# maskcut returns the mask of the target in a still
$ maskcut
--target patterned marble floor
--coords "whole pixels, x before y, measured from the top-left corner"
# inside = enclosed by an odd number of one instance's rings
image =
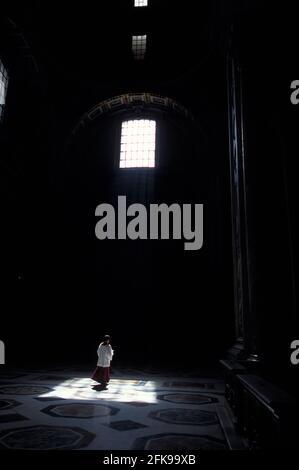
[[[15,371],[3,372],[0,376],[0,450],[11,449],[31,449],[46,450],[55,449],[122,450],[133,449],[156,450],[245,449],[245,444],[236,434],[229,409],[224,398],[224,384],[220,378],[203,378],[191,373],[174,377],[151,370],[114,370],[108,389],[100,391],[89,377],[89,371],[69,369],[54,369],[56,370]]]

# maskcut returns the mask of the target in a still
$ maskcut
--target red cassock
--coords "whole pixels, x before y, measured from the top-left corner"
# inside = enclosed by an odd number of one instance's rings
[[[103,367],[97,366],[93,373],[91,378],[95,381],[102,384],[106,384],[109,382],[110,378],[110,367]]]

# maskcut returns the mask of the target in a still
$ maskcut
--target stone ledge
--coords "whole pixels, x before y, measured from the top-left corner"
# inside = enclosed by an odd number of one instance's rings
[[[252,394],[261,403],[274,410],[278,408],[290,408],[295,407],[295,400],[286,392],[280,389],[264,379],[256,375],[250,374],[236,376],[242,386]]]

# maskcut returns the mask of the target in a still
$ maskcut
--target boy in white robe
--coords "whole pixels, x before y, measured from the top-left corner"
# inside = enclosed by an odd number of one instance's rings
[[[97,353],[98,357],[97,366],[92,376],[92,379],[100,383],[105,389],[109,383],[110,377],[110,363],[112,359],[114,352],[110,344],[110,335],[105,335],[103,340],[100,344],[98,348]]]

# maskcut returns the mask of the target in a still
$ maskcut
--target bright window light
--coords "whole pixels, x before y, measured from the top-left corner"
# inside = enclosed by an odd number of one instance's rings
[[[145,58],[146,48],[147,36],[145,35],[140,35],[136,36],[132,36],[132,51],[135,59],[138,60],[142,60]]]
[[[120,157],[120,168],[155,167],[156,125],[156,120],[139,119],[137,120],[131,120],[122,122]]]
[[[8,73],[0,59],[0,122],[2,119],[4,110],[6,95],[8,83]]]
[[[134,6],[137,7],[144,7],[148,6],[148,0],[134,0]]]

